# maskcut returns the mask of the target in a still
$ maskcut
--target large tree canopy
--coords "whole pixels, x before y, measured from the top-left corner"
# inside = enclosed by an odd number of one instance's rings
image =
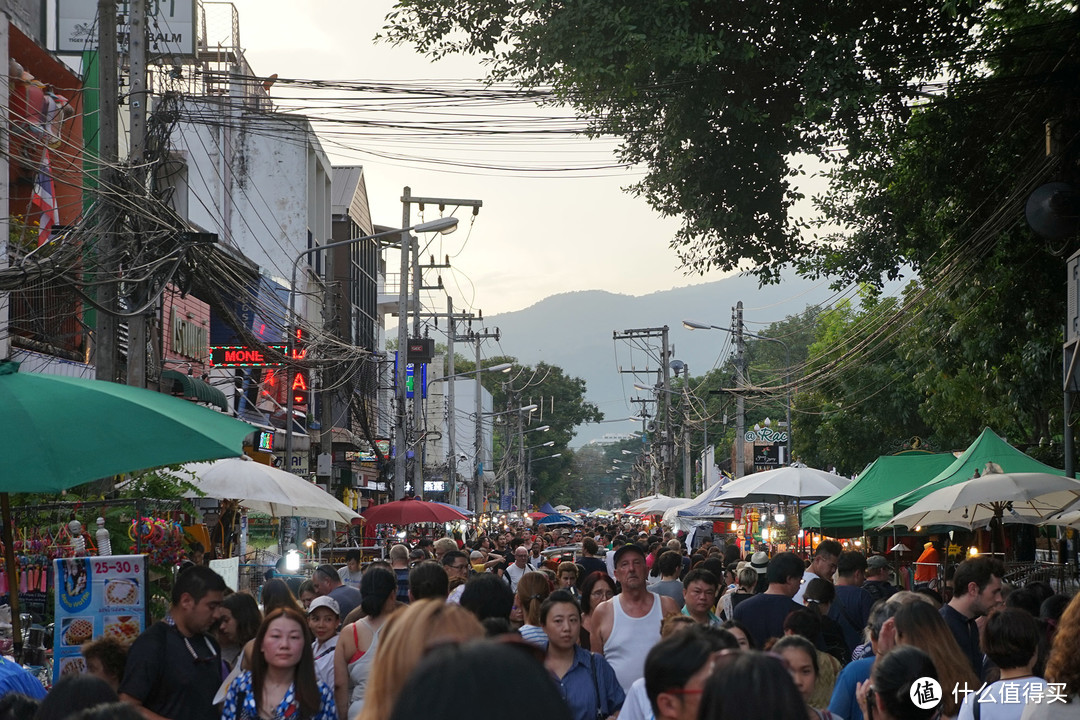
[[[691,269],[732,269],[749,260],[763,277],[775,277],[781,265],[812,252],[802,232],[806,224],[788,212],[798,197],[791,180],[801,172],[793,159],[798,153],[830,158],[829,150],[841,145],[854,155],[877,142],[864,137],[906,117],[906,104],[919,94],[920,84],[954,68],[968,47],[980,0],[929,2],[893,0],[871,3],[759,0],[572,0],[568,2],[509,0],[401,0],[387,19],[386,38],[411,45],[435,58],[453,53],[477,54],[489,61],[491,79],[513,81],[526,88],[550,88],[556,101],[570,105],[592,121],[593,132],[622,137],[621,160],[645,166],[647,175],[631,189],[664,215],[680,217],[684,224],[672,244]]]

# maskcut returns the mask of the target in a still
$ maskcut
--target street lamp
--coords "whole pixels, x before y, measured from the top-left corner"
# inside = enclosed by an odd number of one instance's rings
[[[741,328],[739,330],[687,320],[682,320],[683,327],[689,330],[706,330],[710,329],[719,330],[736,335],[745,335],[760,340],[778,343],[784,348],[786,357],[786,389],[785,397],[787,432],[787,463],[791,465],[792,459],[791,453],[792,443],[791,402],[791,354],[789,345],[781,340],[752,333]],[[744,438],[737,438],[737,442],[742,442]]]
[[[525,448],[526,451],[530,451],[537,448],[544,447],[549,447],[554,446],[555,442],[556,441],[552,440],[547,442]]]
[[[287,400],[287,421],[285,443],[286,468],[291,470],[292,462],[294,411],[294,400],[292,388],[294,370],[292,364],[295,359],[295,328],[298,324],[295,317],[295,303],[298,267],[301,260],[305,257],[325,250],[375,239],[386,236],[411,232],[423,233],[432,232],[448,233],[454,230],[459,222],[456,217],[445,217],[399,229],[393,229],[359,237],[318,245],[298,253],[292,262],[287,322],[291,324],[287,336],[287,385],[289,389]],[[398,362],[398,390],[404,398],[404,362]],[[395,483],[403,482],[405,452],[397,452],[397,459],[401,466],[401,475],[395,474]],[[403,435],[404,427],[401,426],[398,439],[402,441],[397,445],[397,451],[403,451],[404,441]]]

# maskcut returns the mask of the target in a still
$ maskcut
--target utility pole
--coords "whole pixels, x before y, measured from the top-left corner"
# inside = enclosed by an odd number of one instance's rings
[[[631,329],[613,333],[613,339],[618,340],[646,339],[659,338],[661,342],[659,360],[661,367],[657,370],[662,387],[663,398],[662,405],[664,415],[661,441],[658,448],[660,456],[660,486],[675,495],[675,483],[673,470],[674,442],[671,430],[670,385],[670,372],[669,361],[671,354],[669,343],[669,329],[666,325],[662,327]],[[619,372],[637,375],[643,372],[635,369],[624,370],[620,367]],[[658,491],[654,486],[653,491]]]
[[[456,324],[459,320],[471,321],[475,316],[471,313],[454,313],[452,297],[447,296],[447,311],[443,313],[434,312],[421,314],[422,318],[435,319],[437,328],[439,318],[448,318],[448,354],[447,371],[445,377],[447,386],[446,399],[446,417],[448,442],[450,449],[447,455],[447,470],[450,486],[447,492],[452,503],[455,504],[457,490],[456,473],[457,456],[456,433],[456,419],[454,414],[455,402],[455,341],[470,342],[469,336],[457,337]],[[448,257],[445,265],[430,264],[422,267],[450,267]],[[441,277],[439,283],[436,287],[442,289]],[[439,378],[433,378],[428,384],[435,382]],[[427,289],[434,286],[422,286]]]
[[[406,423],[407,415],[406,372],[408,337],[409,268],[412,240],[409,230],[403,230],[400,237],[400,264],[398,310],[396,379],[395,386],[395,440],[394,487],[393,496],[395,500],[403,499],[407,464],[408,442]],[[402,194],[403,210],[402,228],[408,228],[410,224],[410,206],[411,189],[406,185]]]
[[[414,313],[414,331],[419,338],[420,291],[422,282],[421,271],[418,260],[419,242],[413,245],[409,232],[402,232],[401,239],[400,285],[398,303],[398,365],[396,375],[395,481],[394,494],[395,500],[404,497],[404,487],[407,468],[408,438],[406,423],[408,418],[407,397],[405,387],[408,339],[409,264],[411,257],[416,256],[413,285]],[[409,227],[411,205],[416,204],[422,213],[426,205],[434,205],[443,210],[447,207],[471,207],[474,216],[478,213],[483,201],[477,200],[412,196],[410,187],[405,186],[401,199],[403,206],[403,228]],[[418,367],[414,367],[414,391],[412,416],[414,425],[414,432],[418,432],[422,422],[423,384]],[[423,495],[422,467],[422,444],[418,444],[414,459],[413,488],[418,497]]]
[[[683,497],[692,498],[691,491],[692,470],[691,461],[690,434],[690,417],[689,384],[690,373],[688,364],[683,363],[683,376],[684,380],[683,391],[684,409],[682,426],[683,436]]]
[[[447,347],[448,359],[447,367],[448,375],[446,395],[447,431],[449,449],[447,459],[448,492],[447,496],[450,504],[458,505],[457,492],[457,472],[456,465],[457,459],[455,404],[455,349],[456,321],[453,310],[453,298],[447,295],[448,335]]]
[[[131,91],[129,96],[130,146],[128,166],[140,194],[145,194],[147,178],[145,168],[146,132],[146,106],[149,95],[147,88],[147,0],[132,0],[130,15],[129,54]],[[146,387],[148,325],[146,311],[128,317],[128,347],[127,384],[138,387]],[[148,297],[148,281],[136,282],[132,294],[132,307],[128,310],[141,309]],[[138,219],[132,214],[132,236],[129,240],[134,246],[141,242]]]
[[[743,304],[741,300],[733,310],[732,319],[732,328],[734,332],[736,343],[736,418],[735,459],[734,478],[738,479],[743,477],[745,465],[744,457],[745,415],[744,396],[743,391],[746,385],[745,378],[745,362],[743,326]]]
[[[416,437],[414,453],[414,463],[412,473],[412,483],[416,497],[422,499],[424,491],[423,471],[428,443],[426,423],[426,394],[427,386],[419,367],[414,363],[413,429]],[[413,338],[420,338],[422,334],[421,317],[439,317],[438,313],[427,314],[421,312],[420,291],[427,289],[443,289],[441,277],[436,285],[423,285],[423,270],[430,268],[445,268],[450,267],[448,256],[445,264],[435,264],[433,257],[430,265],[421,265],[419,257],[419,242],[413,246],[413,317],[414,321]]]
[[[670,394],[670,366],[669,362],[672,355],[669,346],[669,329],[666,324],[662,329],[662,379],[664,415],[664,439],[662,451],[663,456],[663,474],[662,481],[665,488],[669,488],[672,496],[676,496],[674,473],[675,444],[672,424]]]
[[[118,70],[116,22],[117,18],[117,0],[98,0],[99,36],[98,58],[100,123],[98,193],[97,254],[100,273],[105,280],[99,287],[94,356],[96,378],[114,382],[118,381],[117,370],[118,358],[117,341],[119,326],[116,310],[117,291],[115,258],[116,254],[115,219],[116,213],[111,194],[117,191],[118,135]]]
[[[482,339],[493,338],[498,342],[500,338],[499,328],[490,333],[485,328],[480,333],[469,333],[469,341],[475,342],[475,369],[476,373],[475,388],[475,428],[474,487],[471,509],[476,513],[481,513],[483,509],[484,488],[483,471],[483,416],[481,374],[481,353]]]

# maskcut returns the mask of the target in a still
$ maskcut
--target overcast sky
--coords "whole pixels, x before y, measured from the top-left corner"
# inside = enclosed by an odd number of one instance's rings
[[[457,307],[480,308],[488,315],[524,308],[549,295],[574,290],[597,289],[636,295],[717,279],[722,275],[684,275],[668,243],[678,225],[674,219],[662,219],[643,202],[620,190],[640,177],[640,172],[607,170],[604,177],[574,177],[555,172],[523,174],[503,171],[439,169],[406,159],[389,161],[366,153],[349,153],[332,141],[323,144],[336,164],[364,164],[373,219],[380,225],[399,226],[402,218],[401,191],[408,184],[414,195],[479,199],[485,203],[471,231],[465,218],[457,233],[443,238],[430,250],[438,256],[452,254],[454,270],[441,272]],[[392,0],[234,0],[240,15],[240,39],[255,74],[292,78],[383,81],[480,79],[484,71],[474,59],[458,58],[432,63],[408,49],[373,42]],[[437,145],[431,154],[494,165],[587,165],[613,162],[611,141],[561,138],[556,143],[534,140],[518,143],[516,149],[495,143],[462,142],[460,150],[448,150],[446,144]],[[426,153],[423,142],[403,144],[399,138],[370,141],[372,150],[415,156]],[[357,110],[357,119],[385,117],[385,110]],[[489,106],[489,114],[521,114],[523,110]],[[287,91],[279,86],[271,92],[280,95]],[[431,208],[424,219],[436,217]]]

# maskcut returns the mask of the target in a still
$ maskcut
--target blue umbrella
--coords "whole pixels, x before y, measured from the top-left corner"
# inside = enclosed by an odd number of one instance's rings
[[[579,522],[574,518],[566,515],[558,514],[551,514],[537,521],[537,524],[542,525],[557,525],[568,524],[573,525]]]
[[[457,511],[465,515],[470,517],[474,515],[474,512],[463,507],[455,505],[448,503],[440,502],[436,503],[448,507]]]

